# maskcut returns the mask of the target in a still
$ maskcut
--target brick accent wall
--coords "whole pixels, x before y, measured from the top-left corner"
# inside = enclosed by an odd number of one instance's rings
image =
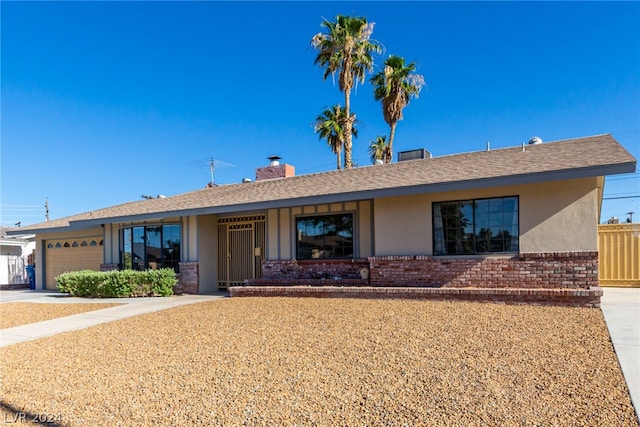
[[[581,289],[549,289],[485,288],[445,288],[412,287],[330,286],[243,286],[229,288],[231,297],[258,297],[279,296],[292,297],[365,298],[373,299],[388,298],[443,300],[456,300],[513,304],[526,304],[589,307],[600,307],[600,299],[603,293],[601,288]]]
[[[104,264],[100,264],[100,271],[104,272],[111,271],[119,270],[119,264],[113,263],[102,263]]]
[[[184,293],[191,294],[199,294],[199,262],[180,262],[179,267],[180,273],[176,275],[179,283],[174,288],[174,294],[180,294]]]
[[[285,164],[279,164],[279,165],[263,167],[256,169],[256,181],[272,179],[278,178],[282,178],[295,176],[295,167],[291,165]]]
[[[469,287],[492,288],[554,288],[585,289],[598,286],[598,252],[583,252],[525,253],[508,258],[489,258],[475,259],[435,258],[428,256],[389,256],[368,258],[370,265],[370,286],[379,286],[451,287],[456,288]]]
[[[359,269],[363,267],[369,268],[369,260],[365,259],[329,259],[325,260],[264,260],[262,266],[262,271],[263,279],[273,281],[301,280],[328,279],[361,279]]]

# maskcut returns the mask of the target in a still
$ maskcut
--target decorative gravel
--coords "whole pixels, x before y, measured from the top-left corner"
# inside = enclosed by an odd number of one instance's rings
[[[47,320],[93,311],[116,306],[122,304],[102,303],[55,303],[51,304],[43,303],[15,302],[0,304],[0,329],[4,329]]]
[[[292,298],[232,298],[183,306],[0,349],[3,415],[49,416],[61,425],[225,425],[372,426],[459,425],[551,425],[634,426],[638,424],[600,309],[426,301]]]

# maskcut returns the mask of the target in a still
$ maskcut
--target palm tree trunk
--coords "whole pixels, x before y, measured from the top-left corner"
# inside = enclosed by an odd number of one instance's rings
[[[340,170],[341,168],[341,151],[340,147],[338,147],[336,148],[337,164],[337,170]]]
[[[350,113],[350,88],[345,88],[345,122],[343,127],[344,137],[344,168],[348,169],[352,168],[352,134],[353,122]]]
[[[389,155],[386,159],[386,163],[390,163],[392,161],[393,155],[393,141],[394,139],[397,122],[395,122],[390,125],[390,132],[388,146]]]

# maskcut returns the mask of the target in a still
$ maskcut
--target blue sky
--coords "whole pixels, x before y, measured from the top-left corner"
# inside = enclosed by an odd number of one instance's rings
[[[383,44],[386,52],[375,59],[378,67],[390,53],[415,61],[428,86],[406,109],[397,130],[394,152],[426,147],[435,156],[486,149],[516,146],[536,135],[547,141],[610,133],[636,157],[640,158],[640,2],[392,2],[1,2],[1,225],[28,224],[44,221],[44,203],[48,199],[52,219],[140,199],[141,194],[168,196],[202,188],[211,180],[206,159],[216,159],[215,181],[219,184],[239,183],[244,177],[255,178],[255,168],[268,165],[267,156],[277,154],[303,174],[335,169],[335,156],[313,132],[313,120],[324,108],[344,100],[333,81],[324,81],[309,39],[320,30],[322,18],[332,19],[338,14],[365,16],[376,25],[372,37]],[[372,87],[367,83],[354,91],[351,105],[359,121],[359,136],[354,142],[354,162],[369,165],[367,148],[373,138],[389,133],[378,103],[373,100]],[[640,176],[636,173],[608,178],[604,197],[640,196]],[[626,220],[626,212],[635,211],[634,221],[640,218],[640,197],[604,200],[602,220],[614,215]]]

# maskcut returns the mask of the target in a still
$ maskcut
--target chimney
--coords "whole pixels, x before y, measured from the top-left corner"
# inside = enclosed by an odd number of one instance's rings
[[[280,164],[281,157],[277,156],[271,156],[267,158],[270,160],[270,165],[266,167],[256,168],[256,181],[273,179],[280,178],[285,178],[295,176],[295,169],[292,165],[284,164]]]

